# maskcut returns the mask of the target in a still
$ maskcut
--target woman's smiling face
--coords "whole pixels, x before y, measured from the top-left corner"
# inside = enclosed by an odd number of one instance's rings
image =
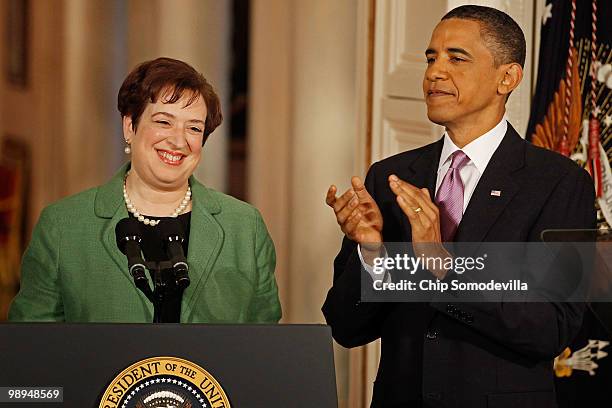
[[[135,131],[130,117],[123,117],[123,130],[126,141],[130,143],[132,152],[131,163],[132,170],[136,172],[139,178],[152,188],[163,191],[179,190],[183,188],[199,163],[201,156],[207,108],[203,98],[199,96],[189,104],[192,94],[187,90],[176,103],[164,103],[168,95],[172,95],[172,90],[163,91],[156,102],[148,104],[140,117]]]

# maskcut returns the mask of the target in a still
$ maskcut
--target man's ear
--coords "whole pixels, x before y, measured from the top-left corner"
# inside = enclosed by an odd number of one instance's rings
[[[127,144],[131,144],[135,133],[135,129],[134,129],[132,120],[130,116],[123,116],[122,121],[122,126],[124,139]]]
[[[523,71],[521,66],[517,63],[513,63],[509,64],[506,64],[501,67],[503,70],[503,74],[497,90],[500,95],[504,95],[508,96],[514,89],[516,89],[522,80],[523,76]]]

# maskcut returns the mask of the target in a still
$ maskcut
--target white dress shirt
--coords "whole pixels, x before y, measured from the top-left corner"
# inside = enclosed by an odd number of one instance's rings
[[[470,159],[466,165],[460,171],[460,175],[464,185],[464,196],[463,211],[464,213],[480,178],[484,172],[493,154],[498,147],[507,131],[508,124],[505,116],[495,127],[486,133],[472,141],[461,149],[457,147],[445,131],[443,146],[438,167],[436,187],[435,191],[437,192],[451,164],[451,155],[458,150],[462,150]]]
[[[508,124],[505,115],[500,122],[492,129],[474,140],[460,149],[455,144],[445,131],[444,136],[443,146],[438,166],[436,186],[435,190],[436,194],[451,164],[451,155],[458,150],[462,150],[470,159],[466,165],[460,170],[460,174],[464,187],[464,195],[463,212],[464,214],[474,191],[492,156],[500,144],[507,131]],[[379,280],[384,276],[385,283],[391,280],[390,274],[374,274],[372,266],[367,264],[364,260],[361,253],[360,247],[358,244],[358,254],[361,262],[365,270],[371,275],[374,280]]]

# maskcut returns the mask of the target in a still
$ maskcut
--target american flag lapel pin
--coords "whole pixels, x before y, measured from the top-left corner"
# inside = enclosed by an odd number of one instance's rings
[[[497,197],[501,196],[501,190],[491,190],[490,194],[491,196],[495,196]]]

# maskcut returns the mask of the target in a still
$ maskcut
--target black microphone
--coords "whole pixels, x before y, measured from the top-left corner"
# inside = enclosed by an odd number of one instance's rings
[[[145,286],[150,290],[145,272],[144,260],[141,253],[140,244],[141,240],[138,223],[134,218],[129,217],[120,220],[115,229],[117,246],[127,257],[129,272],[132,276],[137,287],[142,288]]]
[[[181,224],[178,219],[168,219],[166,220],[162,220],[159,225],[162,239],[164,242],[169,260],[172,265],[175,274],[176,284],[179,288],[185,289],[189,286],[190,282],[188,271],[189,268],[184,253],[182,245],[184,241],[184,232]]]

